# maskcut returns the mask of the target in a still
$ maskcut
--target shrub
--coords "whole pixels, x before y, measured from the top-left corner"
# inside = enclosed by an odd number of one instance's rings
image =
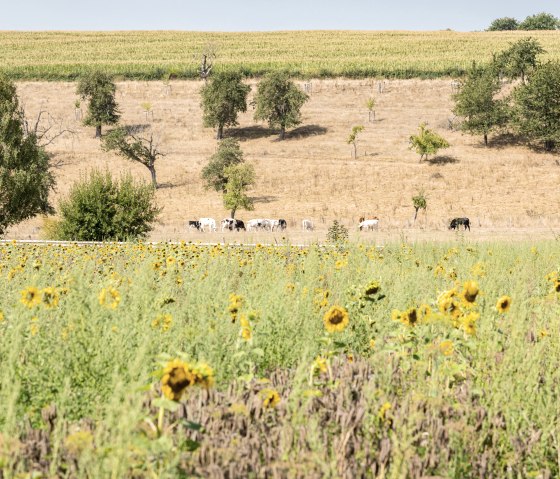
[[[145,237],[152,228],[152,224],[160,210],[156,206],[154,202],[155,189],[149,185],[135,182],[129,173],[124,175],[118,180],[114,180],[109,172],[102,172],[98,170],[92,170],[87,177],[83,178],[73,186],[67,198],[61,201],[59,207],[61,218],[50,230],[53,239],[64,240],[96,241],[111,240],[125,240]]]
[[[332,225],[329,227],[327,235],[327,241],[331,243],[340,243],[348,240],[349,233],[347,228],[336,220],[334,220]]]

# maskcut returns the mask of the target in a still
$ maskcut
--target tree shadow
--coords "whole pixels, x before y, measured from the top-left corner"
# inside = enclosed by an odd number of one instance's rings
[[[178,187],[185,186],[189,183],[187,181],[184,181],[180,182],[168,182],[158,183],[157,189],[160,190],[173,188]]]
[[[327,133],[328,129],[324,127],[317,125],[305,125],[286,132],[285,139],[288,140],[292,140],[301,139],[313,136],[323,135]]]
[[[151,124],[133,124],[131,125],[127,125],[124,127],[127,133],[130,134],[138,134],[143,132],[151,128]]]
[[[502,149],[513,146],[518,146],[523,144],[526,142],[525,139],[517,135],[510,133],[502,133],[493,136],[489,136],[487,146],[482,142],[474,147],[481,148],[487,148]]]
[[[460,161],[456,158],[452,156],[436,156],[425,161],[429,164],[432,165],[437,165],[454,164],[459,162]]]
[[[226,137],[230,137],[238,139],[241,141],[244,141],[256,139],[265,138],[276,133],[271,129],[256,125],[254,126],[245,127],[237,128],[231,128],[226,131],[224,135]]]
[[[270,203],[278,200],[278,196],[266,195],[262,195],[264,196],[252,197],[251,200],[255,203]]]

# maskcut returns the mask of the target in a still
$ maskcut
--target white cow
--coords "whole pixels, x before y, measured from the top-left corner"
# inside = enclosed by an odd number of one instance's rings
[[[302,219],[302,230],[305,231],[313,231],[314,227],[313,223],[312,221],[308,219],[304,219],[303,221]]]
[[[361,221],[359,224],[359,230],[369,230],[378,229],[379,221],[378,219],[368,219]]]
[[[211,231],[215,231],[217,230],[216,225],[216,221],[212,218],[201,218],[199,219],[200,227],[200,231],[205,232],[206,230]]]
[[[221,221],[221,231],[223,232],[226,230],[233,230],[233,225],[235,224],[235,220],[231,218],[226,218]]]
[[[248,231],[252,231],[260,229],[264,227],[263,225],[264,225],[265,220],[263,219],[252,219],[247,222],[247,229]]]

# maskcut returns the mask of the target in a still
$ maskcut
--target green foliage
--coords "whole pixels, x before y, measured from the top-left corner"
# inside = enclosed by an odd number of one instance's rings
[[[106,151],[113,151],[120,156],[129,160],[137,162],[143,165],[149,170],[151,175],[152,185],[157,188],[157,180],[156,176],[155,163],[158,157],[163,156],[154,141],[153,134],[146,138],[134,134],[131,130],[123,127],[112,130],[102,138],[102,148]]]
[[[357,141],[359,133],[360,133],[365,129],[363,125],[357,125],[359,126],[354,126],[346,141],[347,144],[352,144],[354,149],[353,150],[353,154],[355,159],[357,156]]]
[[[347,241],[349,237],[349,233],[347,228],[336,220],[334,220],[332,224],[329,228],[327,234],[327,241],[331,243],[342,243]]]
[[[506,125],[508,118],[507,99],[497,99],[496,95],[500,92],[501,86],[498,78],[491,69],[472,69],[466,79],[461,82],[459,92],[454,95],[455,105],[453,111],[456,116],[463,117],[460,129],[471,134],[483,134],[485,146],[488,144],[488,134],[493,131]]]
[[[233,138],[227,138],[220,141],[217,151],[210,157],[207,165],[203,167],[201,174],[202,179],[206,181],[206,188],[213,189],[218,192],[225,192],[228,179],[226,173],[226,169],[231,166],[239,164],[243,162],[243,153],[237,140]]]
[[[413,204],[415,211],[414,221],[416,220],[418,212],[421,209],[426,210],[427,206],[427,198],[426,198],[424,190],[420,190],[417,195],[412,197]]]
[[[518,29],[523,30],[556,30],[560,28],[560,19],[559,19],[551,14],[543,12],[534,15],[528,16],[519,24]]]
[[[77,87],[77,94],[84,100],[88,101],[88,107],[87,114],[83,121],[84,125],[96,127],[96,137],[101,137],[101,129],[103,125],[112,125],[118,123],[120,117],[117,104],[115,98],[116,86],[111,77],[108,75],[99,71],[94,71],[81,78]]]
[[[227,180],[223,197],[223,203],[225,208],[231,210],[231,218],[234,218],[235,214],[238,209],[253,210],[254,208],[252,199],[247,196],[246,192],[249,187],[255,183],[255,173],[254,168],[251,164],[241,163],[228,166],[224,169],[224,174]]]
[[[518,21],[514,18],[510,17],[504,17],[493,20],[487,30],[488,31],[508,31],[517,30],[519,25]]]
[[[495,61],[495,68],[506,76],[513,79],[520,77],[522,81],[525,81],[525,77],[537,67],[537,56],[546,52],[538,41],[533,37],[528,37],[511,44],[509,48],[499,54]]]
[[[210,82],[202,87],[201,92],[202,99],[201,104],[203,111],[203,124],[207,127],[217,128],[217,140],[222,139],[224,127],[233,126],[237,125],[237,116],[239,112],[245,112],[247,109],[247,97],[250,90],[250,86],[243,84],[241,74],[237,72],[219,72],[213,76]]]
[[[153,187],[145,184],[135,182],[130,174],[123,175],[118,181],[114,180],[109,172],[101,172],[97,170],[92,170],[89,175],[73,185],[67,198],[62,200],[59,205],[60,219],[54,229],[56,236],[51,239],[89,241],[124,240],[146,237],[151,230],[159,210],[155,205],[154,198],[155,191]]]
[[[286,73],[276,72],[268,75],[260,81],[255,98],[256,109],[254,117],[257,121],[262,120],[267,121],[270,127],[280,129],[280,138],[284,140],[286,129],[301,124],[301,108],[308,99],[308,95],[299,89]]]
[[[15,85],[5,78],[0,76],[0,235],[4,234],[8,227],[41,213],[47,213],[53,211],[47,198],[54,185],[54,178],[49,169],[49,158],[44,149],[37,144],[37,139],[34,133],[26,135],[23,126],[23,113],[20,108]]]
[[[547,150],[552,150],[560,141],[560,62],[549,62],[538,66],[529,79],[528,83],[520,85],[514,90],[515,111],[514,124],[518,132],[533,141],[542,142]]]
[[[442,137],[433,131],[427,128],[425,123],[422,123],[419,127],[419,131],[418,135],[411,135],[409,139],[410,144],[410,148],[420,155],[420,162],[424,159],[428,160],[428,155],[437,153],[441,149],[449,147],[449,143]]]

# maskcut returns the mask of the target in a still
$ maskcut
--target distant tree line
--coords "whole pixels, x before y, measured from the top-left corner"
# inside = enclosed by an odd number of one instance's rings
[[[528,16],[522,22],[518,22],[515,18],[509,17],[504,17],[493,20],[487,30],[488,31],[500,31],[523,30],[527,31],[536,30],[556,30],[560,29],[560,20],[551,14],[542,12],[534,15]]]

